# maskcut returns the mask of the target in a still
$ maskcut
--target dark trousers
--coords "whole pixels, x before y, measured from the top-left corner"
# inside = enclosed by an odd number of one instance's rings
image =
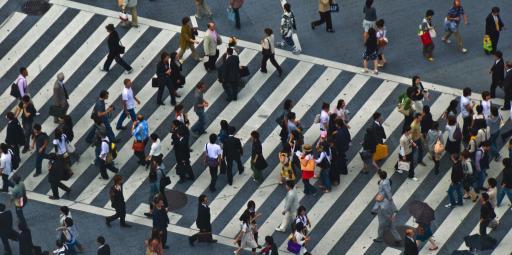
[[[35,163],[36,169],[36,173],[39,174],[42,172],[42,163],[43,159],[47,156],[46,155],[44,151],[41,155],[37,150],[36,155]]]
[[[110,223],[111,222],[119,218],[121,224],[125,224],[125,220],[126,212],[125,204],[117,206],[114,208],[116,213],[114,215],[107,217],[107,219]]]
[[[160,237],[162,242],[162,246],[164,247],[166,246],[167,238],[167,229],[154,229],[156,230],[160,233]]]
[[[25,140],[24,149],[28,150],[30,147],[30,141],[32,133],[33,126],[33,122],[22,122],[24,132]]]
[[[132,109],[128,109],[125,111],[123,110],[120,115],[120,116],[116,125],[116,128],[119,129],[123,127],[123,123],[127,116],[129,115],[129,116],[132,121],[132,122],[136,121],[136,115],[135,110],[133,107]],[[128,113],[128,114],[126,113],[127,111]]]
[[[429,58],[433,57],[433,51],[435,47],[434,43],[431,43],[427,45],[423,45],[423,54],[425,58]]]
[[[62,183],[63,182],[60,181],[56,182],[52,182],[50,183],[52,192],[52,196],[58,198],[60,198],[59,193],[59,188],[60,188],[65,191],[68,192],[70,191],[70,188]]]
[[[414,178],[415,175],[414,170],[415,166],[414,157],[413,158],[414,153],[409,153],[411,154],[406,155],[406,160],[410,162],[410,168],[408,173],[408,177],[410,178]]]
[[[485,219],[481,221],[479,225],[479,234],[482,236],[487,235],[486,229],[489,224],[490,224],[491,220],[492,219]]]
[[[212,70],[216,68],[215,64],[219,56],[219,51],[217,48],[215,55],[208,55],[208,61],[204,64],[207,69]]]
[[[233,11],[235,15],[235,27],[239,29],[241,28],[240,21],[239,8],[233,8]]]
[[[262,60],[260,69],[265,72],[267,71],[266,64],[269,59],[271,63],[276,69],[279,73],[282,73],[282,69],[281,68],[275,59],[275,54],[271,53],[273,54],[267,55],[264,54]]]
[[[311,184],[309,179],[302,179],[302,181],[304,185],[304,192],[307,196],[307,194],[312,194],[316,192],[316,188],[312,185]]]
[[[107,71],[110,69],[111,64],[114,60],[119,64],[126,70],[132,70],[132,67],[128,64],[121,58],[119,54],[109,53],[103,67],[104,70]]]
[[[211,226],[210,228],[201,230],[197,233],[189,237],[189,240],[192,242],[194,242],[198,240],[198,239],[203,240],[207,240],[211,241],[213,239],[211,233]]]
[[[179,175],[180,179],[181,180],[188,179],[193,180],[195,177],[191,166],[189,161],[185,162],[180,162],[177,166],[177,174]]]
[[[237,100],[238,88],[238,83],[234,82],[225,82],[224,84],[224,88],[227,95],[228,100]]]
[[[169,92],[171,99],[171,104],[174,105],[176,104],[176,90],[172,84],[170,83],[166,83],[168,84],[162,84],[158,87],[157,96],[157,103],[163,103],[163,99],[162,99],[165,88],[167,88]]]
[[[504,87],[505,96],[504,97],[504,104],[503,108],[510,109],[510,102],[512,99],[512,92],[510,88],[506,87]]]
[[[463,142],[467,144],[469,142],[470,134],[470,128],[472,121],[472,117],[470,114],[468,117],[464,117],[463,120],[463,129],[462,127]]]
[[[9,175],[3,174],[2,175],[3,186],[2,191],[4,192],[8,192],[8,187],[11,186],[9,187],[14,187],[14,185],[9,179]]]
[[[498,41],[499,41],[500,33],[498,33],[490,35],[490,37],[492,45],[492,52],[490,53],[494,53],[497,49]]]
[[[12,250],[9,243],[9,240],[18,241],[18,233],[13,229],[11,229],[6,235],[2,235],[1,237],[4,248],[5,253],[10,254],[12,254]]]
[[[108,175],[106,171],[108,169],[113,172],[116,173],[119,171],[110,163],[111,164],[107,164],[105,160],[101,159],[99,159],[99,165],[101,177],[102,177],[105,179],[109,178],[108,177]]]
[[[502,81],[495,81],[493,80],[490,87],[490,93],[492,98],[495,98],[496,96],[496,89],[497,87],[501,87],[501,85]]]
[[[23,209],[23,208],[15,206],[15,212],[17,216],[19,224],[21,224],[27,226],[26,220],[24,216]]]
[[[209,169],[211,177],[211,181],[209,187],[209,188],[211,191],[215,190],[215,187],[218,174],[218,166],[216,167],[209,167]]]
[[[332,28],[332,22],[331,15],[330,11],[326,11],[328,12],[319,12],[320,18],[320,20],[317,20],[312,23],[314,27],[315,26],[318,26],[324,23],[326,23],[326,30],[331,30]]]
[[[227,157],[227,176],[228,182],[231,186],[232,185],[233,179],[233,175],[232,171],[233,165],[233,161],[235,161],[237,165],[240,174],[241,173],[242,173],[244,169],[241,161],[240,157],[233,158]]]

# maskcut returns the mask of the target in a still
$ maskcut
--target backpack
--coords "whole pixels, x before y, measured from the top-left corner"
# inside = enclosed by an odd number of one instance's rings
[[[118,153],[117,149],[116,144],[111,142],[107,140],[102,140],[102,142],[104,142],[108,144],[109,152],[108,150],[107,157],[107,162],[108,162],[116,158]],[[109,159],[110,158],[112,159]]]
[[[21,160],[18,154],[14,153],[11,149],[8,149],[8,151],[11,156],[11,162],[12,170],[17,170],[20,164]]]

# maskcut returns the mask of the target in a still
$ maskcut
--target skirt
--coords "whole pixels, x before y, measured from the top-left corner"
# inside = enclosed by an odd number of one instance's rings
[[[363,59],[366,60],[376,60],[378,57],[378,53],[377,51],[371,52],[369,52],[365,50],[364,54],[363,55]]]

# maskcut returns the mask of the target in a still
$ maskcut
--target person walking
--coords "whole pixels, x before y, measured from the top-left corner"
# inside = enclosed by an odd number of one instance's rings
[[[194,246],[194,242],[198,240],[205,240],[210,243],[215,243],[218,241],[212,238],[212,233],[210,209],[208,205],[208,199],[207,195],[203,194],[198,197],[198,211],[196,221],[196,225],[200,232],[189,237],[189,242],[190,246]],[[207,237],[200,237],[205,236]]]
[[[109,92],[103,89],[100,93],[99,97],[96,101],[91,118],[94,120],[95,117],[99,117],[102,121],[105,128],[106,134],[110,141],[115,141],[115,136],[112,129],[110,125],[110,120],[111,114],[114,110],[114,106],[109,104],[109,107],[106,107],[106,101],[109,97]],[[96,134],[96,124],[88,135],[89,136],[85,139],[91,143],[95,142],[94,138]]]
[[[33,125],[33,141],[31,147],[33,149],[35,149],[36,155],[35,164],[36,168],[36,172],[32,176],[35,177],[39,176],[42,172],[42,165],[43,159],[47,157],[46,150],[49,142],[49,138],[47,134],[44,132],[42,132],[42,128],[41,125],[37,123]]]
[[[254,236],[254,231],[253,227],[251,223],[252,219],[250,214],[248,210],[245,210],[240,219],[242,222],[242,227],[240,233],[235,238],[235,242],[239,243],[239,246],[234,252],[235,255],[239,255],[241,251],[247,248],[251,248],[252,252],[251,255],[256,255],[256,249],[258,246]]]
[[[22,255],[38,255],[34,253],[34,247],[32,239],[31,231],[30,230],[26,224],[18,223],[18,228],[20,232],[18,233],[19,237],[18,244],[19,242],[19,254]]]
[[[296,30],[296,24],[295,17],[292,11],[291,10],[291,6],[288,2],[283,5],[283,8],[284,12],[281,19],[280,31],[283,41],[277,43],[278,47],[284,48],[287,44],[292,49],[292,53],[295,54],[300,54],[301,50],[297,48],[292,37],[293,37],[293,34]]]
[[[26,67],[21,67],[19,70],[19,74],[15,82],[17,85],[18,87],[19,97],[16,99],[21,100],[23,96],[28,95],[28,83],[26,78],[28,75],[28,71]]]
[[[395,211],[397,210],[393,200],[393,196],[391,190],[391,182],[389,178],[387,178],[387,172],[379,169],[378,173],[379,177],[378,186],[378,192],[377,194],[384,196],[384,198],[390,202]],[[376,200],[374,205],[372,209],[372,214],[377,214],[378,208],[378,207],[382,205],[383,201],[378,201]]]
[[[137,114],[137,120],[133,122],[131,131],[134,138],[134,145],[133,147],[134,151],[134,155],[139,159],[138,164],[144,166],[147,164],[145,155],[144,151],[149,139],[149,127],[147,122],[142,114]]]
[[[179,129],[176,133],[176,139],[174,142],[174,146],[175,156],[177,164],[176,169],[178,176],[179,174],[179,179],[178,183],[183,183],[187,180],[194,181],[195,177],[190,164],[190,147],[188,143],[188,140],[184,139],[185,134],[183,130]]]
[[[124,87],[122,93],[122,111],[117,123],[116,128],[118,130],[124,130],[127,128],[123,126],[123,121],[125,120],[127,116],[131,116],[130,117],[133,123],[134,122],[136,121],[135,105],[135,102],[140,105],[140,100],[135,96],[133,91],[132,88],[133,85],[131,80],[129,79],[124,79]]]
[[[324,193],[327,193],[331,191],[330,172],[332,157],[332,153],[330,148],[330,144],[326,141],[323,141],[318,147],[318,152],[320,153],[319,157],[315,160],[315,164],[320,167],[320,177],[322,181],[322,186],[321,186]],[[325,131],[321,131],[326,134],[327,132]]]
[[[149,154],[148,154],[145,159],[147,168],[151,163],[154,159],[155,160],[160,157],[161,159],[163,156],[163,154],[161,152],[161,141],[159,137],[156,133],[152,133],[150,136],[151,144],[151,146]]]
[[[316,188],[310,183],[310,179],[314,177],[314,172],[316,164],[314,158],[312,154],[312,146],[309,144],[304,144],[302,148],[302,152],[298,151],[296,154],[300,161],[300,166],[302,174],[302,181],[304,185],[304,194],[308,195],[316,193]]]
[[[20,146],[25,144],[25,142],[24,131],[18,120],[13,112],[7,112],[6,117],[8,122],[7,126],[7,130],[5,138],[5,142],[8,146],[16,155],[20,155],[19,145]]]
[[[182,97],[181,96],[177,91],[178,89],[183,87],[183,86],[186,82],[186,77],[181,74],[182,70],[182,64],[179,59],[178,54],[177,52],[172,52],[169,54],[170,56],[171,80],[173,87],[172,85],[173,93],[177,99],[178,98]]]
[[[233,180],[233,175],[232,171],[233,165],[233,161],[235,161],[237,165],[239,174],[241,175],[243,173],[244,169],[243,165],[241,161],[241,157],[243,156],[243,148],[241,142],[239,138],[234,137],[235,129],[233,126],[228,127],[228,132],[229,136],[226,139],[223,144],[223,151],[226,159],[227,167],[227,176],[228,184],[232,186]]]
[[[279,77],[281,77],[283,72],[282,69],[275,59],[275,44],[274,37],[272,29],[268,28],[265,28],[264,31],[265,38],[261,40],[262,52],[262,60],[260,68],[260,72],[264,73],[268,73],[267,72],[266,64],[269,59],[271,63],[276,69],[278,71]]]
[[[2,241],[4,248],[4,254],[8,255],[12,255],[12,251],[11,247],[9,243],[9,240],[18,241],[19,236],[17,232],[13,229],[13,220],[11,211],[7,210],[5,204],[1,203],[0,204],[0,237]]]
[[[64,162],[54,153],[50,153],[47,157],[49,161],[48,166],[48,180],[50,184],[51,188],[52,194],[48,199],[55,200],[60,199],[59,192],[59,188],[65,190],[69,196],[71,190],[68,186],[64,185],[61,181],[63,178],[65,169]]]
[[[461,160],[457,154],[452,154],[451,159],[453,163],[451,173],[451,183],[448,190],[448,195],[450,203],[444,206],[447,208],[453,208],[456,206],[462,206],[463,204],[462,199],[463,201],[463,194],[462,187],[463,189],[464,171],[463,172],[464,167],[463,164],[467,163]],[[457,197],[454,197],[456,193]]]
[[[130,12],[132,19],[130,23],[131,26],[134,27],[138,27],[137,5],[137,0],[123,0],[123,3],[121,7],[122,12],[125,13],[126,11],[130,11]]]
[[[373,239],[374,242],[383,242],[383,237],[385,230],[389,230],[392,235],[394,239],[394,244],[399,246],[401,238],[397,230],[395,225],[396,217],[396,212],[393,207],[390,201],[384,198],[384,196],[380,194],[377,194],[376,199],[374,199],[378,202],[382,202],[378,205],[377,212],[379,225],[377,238]]]
[[[24,147],[21,153],[27,153],[30,149],[30,139],[32,135],[33,124],[34,122],[34,118],[36,114],[36,110],[34,106],[31,101],[30,96],[24,95],[21,100],[16,111],[15,115],[16,119],[21,113],[22,124],[24,132]]]
[[[434,60],[433,55],[433,51],[435,47],[435,45],[432,39],[436,37],[437,35],[435,28],[433,24],[432,19],[434,14],[433,10],[430,9],[426,11],[425,17],[424,17],[420,26],[422,32],[423,33],[419,36],[425,36],[431,40],[423,40],[423,37],[422,38],[423,50],[423,54],[425,58],[429,61],[433,61]]]
[[[3,182],[2,192],[6,192],[7,193],[9,189],[9,187],[14,187],[14,185],[9,179],[9,177],[13,170],[12,167],[12,156],[11,151],[5,143],[1,143],[0,146],[1,155],[0,160],[0,173],[2,176],[2,184]]]
[[[101,177],[102,179],[106,180],[110,179],[106,171],[106,168],[115,173],[118,173],[119,170],[113,166],[113,160],[112,151],[111,153],[112,148],[110,140],[103,133],[101,140],[101,150],[99,156],[99,166]]]
[[[509,157],[502,159],[503,168],[503,177],[501,182],[501,186],[498,193],[497,198],[497,202],[496,206],[499,208],[506,194],[510,201],[512,201],[512,163]]]
[[[281,165],[281,168],[279,180],[279,184],[283,184],[286,185],[286,181],[295,181],[296,178],[295,175],[292,164],[293,164],[293,158],[292,149],[288,143],[285,143],[282,149],[279,154],[279,161]]]
[[[320,16],[320,20],[318,20],[311,22],[311,27],[313,30],[318,26],[323,24],[326,23],[326,31],[330,33],[334,33],[334,31],[332,27],[331,10],[331,4],[335,3],[334,2],[333,0],[318,0],[318,11]]]
[[[206,0],[194,0],[195,2],[196,9],[195,16],[197,18],[202,18],[201,14],[205,14],[209,17],[211,18],[213,14],[212,13],[209,7],[206,2]]]
[[[375,154],[377,145],[378,145],[379,141],[379,139],[376,133],[376,130],[372,128],[367,128],[365,133],[364,136],[362,144],[362,150],[360,153],[360,155],[363,161],[363,167],[361,171],[362,174],[368,174],[370,169],[375,169],[377,170],[379,168],[377,164],[373,159],[373,155]]]
[[[278,248],[273,239],[272,236],[265,236],[265,243],[264,247],[260,250],[259,254],[262,255],[278,255]]]
[[[203,39],[203,45],[205,57],[208,56],[208,61],[203,64],[207,72],[211,71],[216,69],[215,63],[219,56],[219,50],[216,48],[223,43],[220,35],[216,32],[216,26],[214,22],[209,22],[207,25],[207,30],[205,35]]]
[[[209,139],[209,143],[205,144],[205,155],[204,159],[205,163],[209,168],[210,173],[211,177],[211,181],[209,187],[210,191],[215,192],[216,190],[215,186],[218,174],[218,169],[222,159],[222,150],[220,146],[216,143],[217,139],[217,134],[210,134]]]
[[[424,153],[423,138],[421,127],[421,122],[423,117],[423,113],[415,113],[413,122],[411,124],[411,138],[415,145],[413,148],[413,153],[416,154],[416,161],[414,161],[418,164],[422,164],[420,165],[425,166],[427,165],[423,162]]]
[[[199,43],[200,42],[195,39],[190,22],[190,18],[185,16],[182,20],[182,24],[181,31],[179,39],[179,43],[180,49],[178,55],[178,57],[181,61],[186,50],[186,49],[190,49],[191,51],[191,55],[196,61],[200,61],[201,60],[199,56],[197,54],[194,45]]]
[[[413,140],[411,134],[411,127],[407,127],[403,128],[405,129],[401,137],[400,136],[399,149],[399,161],[403,161],[408,163],[409,165],[408,177],[413,180],[417,182],[417,178],[414,175],[414,166],[415,168],[413,153],[413,149],[416,145]],[[398,161],[395,167],[395,168],[399,174],[403,174],[403,170],[398,168]]]
[[[198,117],[198,119],[196,123],[191,127],[191,130],[194,136],[198,137],[206,133],[205,129],[206,121],[205,108],[207,108],[209,104],[208,103],[204,98],[204,93],[206,89],[205,85],[203,82],[199,82],[195,87],[194,94],[193,93],[194,99],[194,111]]]
[[[474,187],[484,191],[486,190],[483,186],[487,175],[486,171],[490,168],[490,156],[489,158],[490,145],[488,141],[483,141],[478,149],[475,154],[475,178]]]
[[[235,26],[237,29],[241,29],[240,21],[240,17],[239,10],[242,6],[244,2],[244,0],[229,0],[229,7],[233,10],[235,19]]]
[[[363,8],[364,19],[363,20],[363,31],[364,29],[363,37],[363,41],[365,41],[366,42],[369,36],[369,32],[370,28],[375,28],[375,24],[377,20],[377,15],[375,7],[372,6],[374,1],[372,0],[366,0],[365,5]]]
[[[428,148],[428,151],[432,160],[434,161],[434,172],[436,175],[439,174],[440,162],[441,157],[444,150],[444,144],[442,140],[442,133],[439,129],[439,124],[437,121],[433,121],[431,129],[428,132],[426,136],[426,140]]]
[[[164,202],[162,198],[157,198],[155,204],[155,208],[153,209],[152,216],[153,223],[152,224],[153,229],[159,232],[160,233],[163,249],[169,249],[169,245],[166,245],[167,239],[167,229],[169,222],[169,218],[167,214],[168,210],[164,207]]]
[[[503,84],[505,77],[505,70],[504,66],[503,53],[500,51],[494,51],[493,54],[494,58],[494,62],[489,72],[491,75],[491,85],[490,90],[491,98],[496,98],[496,88],[498,87],[503,88]]]
[[[491,222],[495,221],[496,215],[493,207],[489,201],[489,195],[485,192],[481,195],[480,202],[481,206],[480,213],[479,234],[482,236],[487,236],[487,227],[490,226]],[[498,226],[493,224],[493,229],[494,229]]]
[[[223,86],[226,91],[227,97],[227,101],[236,101],[240,86],[241,86],[240,63],[239,56],[233,54],[234,51],[232,47],[227,49],[226,59],[223,64],[221,72],[222,72]]]
[[[458,48],[462,53],[466,53],[467,49],[463,47],[463,41],[459,29],[460,24],[462,17],[464,20],[464,25],[468,26],[468,17],[463,8],[460,0],[453,0],[453,6],[449,10],[444,22],[446,32],[444,36],[442,37],[442,41],[447,44],[452,42],[448,39],[453,33],[456,39]]]
[[[373,73],[378,75],[378,45],[376,33],[376,31],[373,27],[368,30],[364,45],[365,45],[365,50],[363,54],[363,68],[362,72],[364,73],[368,73],[368,63],[369,61],[373,61],[373,65],[374,69]]]
[[[107,38],[108,45],[109,51],[107,58],[102,68],[100,68],[101,71],[108,72],[110,69],[111,64],[114,60],[125,69],[127,74],[130,74],[133,70],[133,68],[121,58],[120,54],[124,54],[125,48],[121,44],[119,36],[113,24],[107,24],[106,29],[109,34]]]
[[[292,181],[286,181],[286,187],[287,191],[285,199],[284,208],[282,212],[283,218],[281,224],[274,230],[281,232],[285,232],[290,223],[294,218],[295,220],[297,210],[299,207],[299,202],[296,190],[294,187],[296,182]]]
[[[253,180],[257,182],[262,183],[263,181],[263,177],[262,172],[268,165],[264,158],[262,151],[262,146],[259,133],[256,131],[252,131],[251,134],[252,145],[251,158],[251,168],[253,172]]]
[[[122,176],[118,175],[114,175],[114,185],[110,188],[109,195],[111,202],[112,207],[114,208],[116,213],[112,216],[106,217],[106,225],[111,228],[111,222],[119,218],[121,227],[126,227],[128,228],[132,226],[125,222],[126,210],[126,206],[123,194],[122,180]]]
[[[387,32],[385,25],[384,27],[385,22],[383,19],[379,19],[376,23],[376,33],[378,49],[378,67],[384,67],[387,63],[386,59],[384,55],[384,50],[386,47],[388,43]]]
[[[471,88],[467,87],[463,89],[463,94],[460,98],[460,111],[463,118],[463,124],[462,131],[463,139],[462,139],[464,143],[468,143],[470,134],[470,128],[472,123],[473,115],[473,109],[474,105],[471,101],[471,95],[472,93]]]
[[[350,133],[347,127],[344,123],[342,119],[335,119],[336,130],[336,134],[334,138],[334,145],[336,152],[336,157],[337,161],[335,163],[337,167],[331,169],[332,175],[336,177],[331,180],[334,186],[337,186],[340,182],[339,174],[346,175],[348,174],[346,153],[350,149],[351,139]]]
[[[69,251],[69,254],[74,255],[78,254],[75,248],[77,243],[76,240],[76,234],[73,229],[74,223],[73,219],[69,217],[66,217],[63,222],[62,226],[59,226],[57,229],[58,235],[60,236],[60,240],[64,242]]]
[[[64,73],[60,72],[62,73],[57,74],[57,79],[55,83],[54,82],[53,93],[53,105],[60,108],[62,111],[63,109],[64,114],[66,114],[69,107],[68,98],[69,100],[69,95],[66,88],[64,81],[65,78]],[[59,120],[58,116],[54,116],[54,123],[59,123]]]
[[[415,239],[414,238],[414,230],[410,228],[407,228],[405,232],[404,246],[404,255],[418,255],[419,253],[417,244]]]
[[[510,106],[510,102],[512,99],[512,61],[507,61],[505,64],[505,77],[503,83],[503,89],[505,94],[504,97],[504,104],[501,110],[506,111],[510,111],[511,107]]]
[[[499,139],[497,139],[501,136],[501,132],[500,128],[502,124],[503,121],[496,106],[491,106],[490,108],[490,112],[491,114],[486,118],[486,122],[487,126],[489,129],[490,137],[489,141],[491,145],[491,149],[490,153],[491,159],[498,161],[501,157],[498,147],[499,145]]]
[[[110,255],[110,247],[106,242],[105,238],[102,236],[98,236],[96,239],[96,241],[98,245],[97,251],[97,255]]]
[[[160,60],[157,65],[157,69],[156,71],[158,87],[157,96],[157,105],[164,105],[162,97],[165,88],[167,88],[169,92],[171,99],[171,105],[176,105],[176,94],[175,89],[173,89],[171,77],[172,73],[170,56],[167,52],[162,52],[160,56]]]
[[[27,224],[23,211],[23,209],[28,201],[27,202],[28,199],[26,195],[26,191],[25,186],[19,175],[15,174],[12,176],[12,180],[14,184],[13,190],[12,188],[11,193],[11,199],[13,202],[15,210],[18,220],[19,223],[25,225]]]
[[[492,45],[492,49],[491,54],[493,54],[497,51],[497,47],[500,35],[500,33],[502,30],[504,26],[504,24],[501,19],[500,14],[500,8],[496,6],[491,9],[491,13],[486,17],[485,24],[485,34],[489,36],[491,40]]]

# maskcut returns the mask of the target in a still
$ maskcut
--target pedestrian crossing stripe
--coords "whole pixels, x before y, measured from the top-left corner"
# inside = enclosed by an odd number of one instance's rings
[[[49,104],[56,73],[63,72],[69,78],[80,70],[81,63],[105,44],[105,24],[117,23],[115,12],[65,0],[55,0],[53,6],[29,31],[35,37],[17,43],[0,61],[10,67],[0,71],[0,79],[14,79],[6,76],[25,52],[45,34],[59,16],[70,8],[80,10],[46,49],[39,53],[28,67],[33,77],[44,75],[42,66],[49,64],[72,40],[73,31],[79,31],[97,14],[108,16],[68,60],[63,61],[58,71],[43,83],[33,98],[36,107]],[[258,107],[250,110],[251,116],[245,116],[237,136],[246,140],[251,131],[271,127],[263,143],[264,158],[274,157],[280,142],[278,136],[279,127],[270,117],[287,97],[307,80],[308,76],[321,70],[319,77],[299,99],[293,109],[299,119],[303,117],[310,123],[313,111],[320,111],[310,107],[323,101],[325,92],[339,85],[334,82],[341,74],[358,72],[359,68],[303,55],[295,56],[288,52],[278,50],[276,58],[280,64],[290,60],[298,61]],[[342,177],[341,184],[329,193],[319,196],[309,209],[309,216],[314,222],[325,223],[311,227],[313,242],[309,248],[315,254],[325,254],[338,251],[339,241],[351,234],[348,229],[360,223],[357,218],[372,201],[373,195],[376,191],[375,177],[361,186],[364,191],[352,200],[337,220],[328,219],[334,205],[355,180],[362,163],[358,156],[348,164],[349,174]],[[121,39],[129,55],[137,54],[132,63],[135,72],[113,80],[108,90],[112,98],[117,98],[122,89],[122,80],[127,77],[134,79],[146,77],[136,95],[141,101],[138,111],[146,112],[155,91],[150,85],[150,78],[154,73],[154,59],[158,58],[159,52],[177,38],[178,27],[149,19],[141,18],[139,28],[131,28]],[[333,106],[339,98],[344,98],[350,108],[351,99],[362,99],[358,92],[370,82],[377,81],[381,82],[369,96],[364,95],[362,106],[350,121],[352,138],[359,136],[372,113],[383,108],[394,108],[396,99],[391,96],[405,85],[410,79],[381,73],[377,76],[356,74],[337,93],[330,96]],[[31,199],[53,204],[69,204],[72,208],[102,215],[111,214],[107,205],[96,206],[98,198],[109,181],[99,180],[96,168],[89,166],[95,154],[92,148],[77,146],[82,153],[81,161],[73,164],[74,176],[64,183],[73,187],[80,181],[87,180],[86,172],[92,172],[95,177],[79,193],[73,201],[49,201],[46,196],[36,193],[29,193]],[[224,186],[211,202],[212,223],[224,222],[219,218],[228,209],[237,215],[221,228],[213,230],[223,244],[232,245],[231,239],[239,229],[238,216],[245,207],[245,202],[236,199],[249,183],[250,175],[248,171],[240,176],[235,176],[233,186]],[[81,101],[88,99],[93,102],[97,95],[94,89],[110,77],[98,70],[106,59],[102,58],[91,71],[71,92],[69,113],[82,114],[74,127],[76,141],[81,141],[91,125],[89,114],[93,107],[80,105]],[[265,213],[260,231],[263,235],[272,234],[280,219],[279,212],[283,206],[283,202],[266,205],[267,201],[284,198],[284,192],[278,188],[279,164],[269,165],[270,172],[263,183],[254,189],[250,199],[255,200],[258,207],[271,207],[270,213]],[[275,70],[270,66],[267,75],[254,71],[245,88],[239,93],[239,100],[222,109],[215,119],[208,124],[208,132],[215,132],[220,119],[226,119],[230,123],[246,112],[251,98],[257,97]],[[128,174],[124,188],[126,200],[135,201],[134,195],[140,191],[147,174],[143,167],[133,166],[128,163],[131,158],[131,138],[126,143],[120,144],[120,156],[116,161],[120,164],[121,174]],[[458,213],[452,212],[445,218],[438,219],[441,223],[435,235],[448,240],[459,224],[469,225],[473,228],[476,222],[470,222],[465,218],[475,207],[465,205]],[[420,182],[404,181],[393,196],[398,206],[403,207],[407,201],[417,193],[432,166],[416,167]],[[433,117],[439,117],[454,94],[459,95],[461,91],[443,86],[425,83],[425,88],[442,93],[431,107]],[[30,190],[48,190],[47,186],[42,184],[46,171],[38,177],[32,177],[32,164],[25,165],[30,155],[22,154],[23,164],[19,172],[23,175],[26,187]],[[355,242],[344,246],[360,254],[359,246],[384,251],[382,246],[373,245],[368,237],[376,234],[376,222],[375,217]],[[446,173],[424,200],[436,209],[446,197],[446,192],[449,182],[449,173]],[[187,74],[187,83],[183,89],[183,97],[189,95],[197,81],[210,79],[200,62]],[[151,130],[158,130],[167,120],[172,108],[166,104],[147,114]],[[249,42],[239,41],[241,62],[253,66],[260,46]],[[401,114],[392,109],[390,115],[385,117],[384,126],[392,144],[403,118]],[[202,165],[200,177],[185,190],[188,195],[197,196],[205,191],[209,180],[207,171]],[[171,214],[175,224],[170,227],[171,232],[185,234],[193,233],[194,226],[187,223],[186,215]],[[24,14],[15,13],[0,28],[6,35],[0,34],[0,45],[25,18]],[[204,97],[213,107],[221,105],[222,92],[218,82],[213,82]],[[151,222],[141,217],[141,211],[147,209],[147,201],[138,199],[136,209],[131,211],[128,220],[150,226]],[[201,151],[207,139],[204,135],[193,142],[192,164],[201,161]],[[305,130],[305,143],[313,143],[319,136],[319,127],[315,123]],[[165,135],[162,140],[162,151],[166,156],[171,154],[171,135]],[[52,131],[57,126],[44,111],[42,116],[47,118],[43,124],[43,130]],[[4,91],[0,105],[5,109],[14,104],[14,100]],[[383,169],[389,171],[396,160],[397,148],[384,163]],[[177,177],[171,169],[170,174],[173,182],[169,188],[175,188]],[[500,173],[498,165],[488,172],[495,177]],[[504,206],[496,210],[498,215],[503,216],[507,210]],[[142,42],[142,37],[153,35],[150,42]],[[197,116],[189,113],[191,123],[197,122]],[[302,202],[308,202],[303,193],[298,192]],[[278,244],[283,244],[284,236],[278,236]],[[111,122],[112,127],[118,121],[115,115]],[[141,50],[134,46],[146,43]],[[3,127],[0,136],[5,137],[5,127]],[[360,148],[360,144],[352,144],[353,149]],[[250,165],[248,159],[244,164],[247,170]],[[440,241],[440,251],[446,246]],[[384,252],[395,252],[387,248]],[[461,240],[451,240],[459,244]],[[162,29],[156,32],[155,27]],[[362,102],[353,101],[357,105]]]

